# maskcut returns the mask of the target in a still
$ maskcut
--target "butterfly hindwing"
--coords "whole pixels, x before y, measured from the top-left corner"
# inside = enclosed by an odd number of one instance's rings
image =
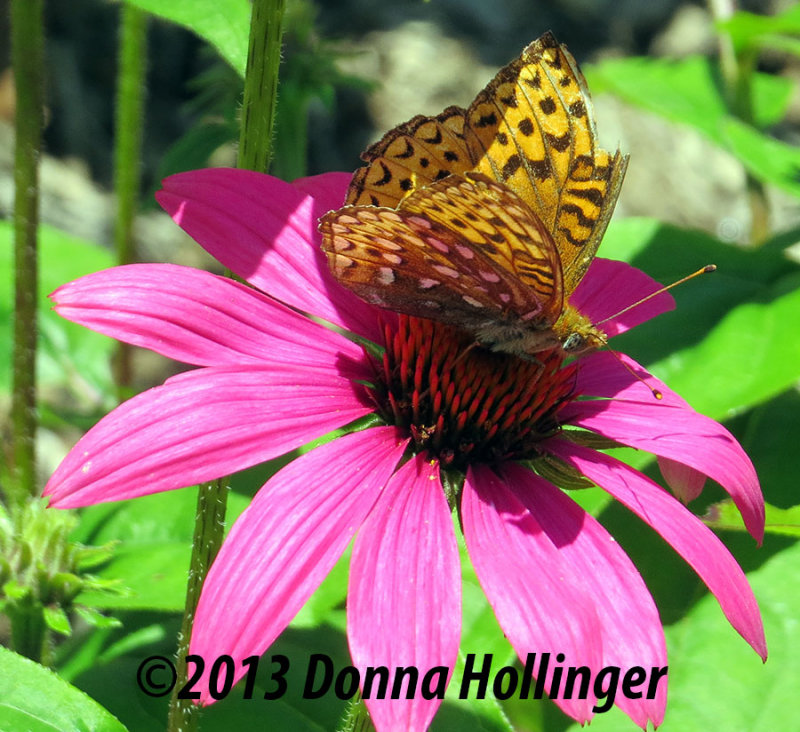
[[[356,171],[347,194],[346,203],[376,205],[395,207],[413,190],[445,177],[451,173],[462,173],[472,168],[472,160],[464,139],[465,110],[457,107],[450,107],[435,117],[426,117],[419,115],[389,132],[362,154],[362,158],[371,164]]]

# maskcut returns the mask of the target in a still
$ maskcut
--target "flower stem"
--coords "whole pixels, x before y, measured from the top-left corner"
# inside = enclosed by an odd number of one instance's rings
[[[278,83],[278,73],[281,53],[282,21],[284,10],[284,0],[254,0],[252,12],[247,67],[241,116],[241,124],[237,167],[263,172],[268,170],[271,153]]]
[[[13,362],[12,425],[14,478],[9,487],[12,499],[19,504],[37,492],[35,469],[36,399],[36,354],[38,275],[37,271],[38,185],[38,163],[43,123],[43,0],[13,0],[11,6],[11,34],[12,60],[17,96],[15,122],[15,194],[14,217],[15,259],[15,300]]]
[[[344,717],[336,732],[372,732],[375,728],[360,693],[351,699],[346,709]]]
[[[115,128],[114,171],[114,185],[117,202],[117,210],[114,235],[118,264],[127,264],[136,260],[133,230],[134,218],[138,203],[145,90],[147,13],[132,5],[124,4],[121,9],[121,20]],[[119,342],[114,361],[115,382],[120,393],[129,390],[132,381],[131,346]]]
[[[270,159],[274,114],[276,99],[284,0],[253,0],[238,161],[238,167],[266,172]],[[198,727],[197,709],[190,701],[177,699],[177,690],[183,687],[187,678],[186,658],[194,615],[206,575],[222,543],[227,494],[223,478],[200,487],[199,491],[186,603],[179,641],[178,655],[176,667],[178,680],[171,696],[167,732],[190,732]]]
[[[172,692],[169,709],[167,728],[168,732],[190,732],[197,729],[199,718],[199,708],[189,700],[176,698],[178,691],[185,685],[187,677],[187,664],[185,659],[188,654],[192,625],[203,582],[222,542],[224,529],[227,497],[227,489],[222,479],[199,486],[191,562],[189,571],[185,606],[179,638],[176,664],[177,682]]]

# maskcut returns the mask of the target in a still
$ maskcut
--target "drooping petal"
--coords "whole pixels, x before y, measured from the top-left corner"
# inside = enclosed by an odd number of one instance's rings
[[[680,462],[714,479],[729,493],[742,515],[746,527],[760,545],[763,538],[764,524],[764,504],[756,473],[751,461],[734,437],[720,424],[690,409],[665,405],[652,398],[647,402],[604,400],[575,401],[565,406],[559,417],[626,445]]]
[[[561,555],[572,564],[572,573],[564,580],[581,586],[594,603],[602,629],[602,667],[614,666],[621,670],[620,679],[633,667],[642,667],[649,673],[652,669],[666,667],[667,661],[665,640],[657,608],[639,573],[627,555],[602,526],[566,495],[548,482],[520,465],[507,463],[501,471],[509,487],[546,533]],[[616,703],[636,724],[644,729],[649,719],[657,727],[663,719],[666,700],[667,679],[661,678],[653,698],[630,699],[621,693],[616,696]]]
[[[685,504],[689,503],[700,495],[706,481],[706,476],[680,462],[663,457],[657,458],[660,471],[665,481],[675,495]]]
[[[290,184],[295,188],[313,197],[319,210],[320,216],[330,210],[338,209],[345,205],[345,197],[353,174],[342,172],[329,172],[321,174],[296,179]]]
[[[464,485],[461,506],[465,541],[472,562],[481,585],[505,634],[523,661],[529,653],[536,653],[534,674],[539,675],[542,654],[550,653],[550,667],[545,673],[544,689],[550,689],[557,654],[564,654],[564,666],[587,666],[595,672],[601,667],[603,655],[602,625],[595,610],[595,599],[580,585],[574,583],[574,568],[503,478],[486,466],[469,467]],[[590,691],[586,699],[557,699],[556,703],[567,714],[582,723],[591,719],[595,701]]]
[[[661,288],[660,284],[638,269],[621,261],[594,258],[586,274],[571,296],[569,302],[594,324],[600,324],[600,328],[610,337],[620,334],[664,312],[674,309],[675,305],[674,300],[669,293],[661,293],[617,317],[610,317]],[[605,318],[612,318],[605,322]]]
[[[297,365],[264,367],[209,367],[184,373],[121,404],[86,433],[59,466],[44,489],[53,506],[69,508],[128,498],[191,485],[238,471],[282,454],[370,412],[371,408],[359,394],[360,387],[344,380],[329,369]]]
[[[132,264],[94,273],[59,287],[51,296],[57,312],[67,319],[118,339],[193,365],[239,365],[269,362],[298,363],[328,367],[351,378],[366,378],[370,375],[360,347],[340,334],[327,329],[254,290],[235,281],[192,268],[169,264]]]
[[[227,653],[236,660],[236,680],[246,673],[240,660],[252,655],[261,655],[280,634],[331,569],[382,492],[408,442],[392,427],[378,427],[337,438],[292,461],[265,484],[231,529],[206,578],[194,620],[190,651],[208,660]],[[203,704],[213,703],[207,685],[209,663],[197,687]]]
[[[330,274],[317,229],[318,218],[328,210],[311,196],[287,183],[268,175],[240,169],[215,168],[176,174],[163,180],[163,189],[156,194],[157,200],[181,227],[221,263],[266,293],[303,311],[310,313],[372,340],[380,340],[380,333],[375,310],[337,283]]]
[[[758,605],[745,576],[735,559],[715,534],[677,500],[644,475],[608,455],[562,440],[552,439],[547,446],[550,451],[573,466],[640,517],[664,538],[693,568],[717,599],[725,615],[731,624],[762,658],[766,659],[766,644]]]
[[[358,533],[351,560],[347,608],[348,639],[354,664],[360,671],[363,685],[367,668],[386,666],[391,673],[387,692],[380,698],[375,684],[370,695],[364,694],[366,704],[377,730],[425,730],[442,702],[439,698],[426,699],[421,692],[423,679],[430,670],[429,688],[444,691],[457,657],[461,624],[461,592],[458,549],[449,508],[438,474],[439,467],[420,453],[396,472]],[[413,699],[406,699],[407,681],[403,683],[399,698],[391,698],[396,667],[414,667],[420,672]]]

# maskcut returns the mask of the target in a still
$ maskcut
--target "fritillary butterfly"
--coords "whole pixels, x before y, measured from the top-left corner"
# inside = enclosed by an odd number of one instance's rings
[[[612,213],[627,163],[627,157],[597,148],[593,110],[584,79],[569,51],[548,32],[530,45],[480,92],[467,110],[451,106],[436,117],[417,116],[389,132],[361,156],[369,164],[355,172],[347,196],[347,206],[322,217],[320,228],[331,271],[339,282],[369,302],[391,310],[456,325],[471,332],[480,345],[525,357],[558,346],[573,354],[605,344],[605,336],[567,302],[594,256]]]

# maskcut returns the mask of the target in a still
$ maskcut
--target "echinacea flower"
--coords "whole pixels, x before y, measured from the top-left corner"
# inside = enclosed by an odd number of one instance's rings
[[[357,669],[406,666],[452,670],[457,657],[461,616],[459,558],[451,511],[457,507],[469,557],[501,627],[524,663],[530,653],[562,653],[571,667],[664,667],[665,640],[655,604],[631,561],[602,526],[555,484],[582,475],[618,500],[652,527],[689,563],[714,594],[730,623],[763,658],[767,654],[759,610],[743,572],[719,539],[675,497],[637,471],[592,446],[617,443],[654,453],[681,497],[697,492],[703,475],[713,478],[731,495],[752,535],[760,542],[764,525],[763,501],[751,461],[724,427],[703,416],[628,357],[597,351],[565,364],[561,353],[543,352],[535,363],[469,346],[469,338],[449,326],[381,311],[341,288],[330,275],[317,235],[318,216],[342,204],[348,176],[329,174],[287,183],[249,171],[214,168],[167,178],[157,200],[216,259],[254,287],[174,264],[136,264],[92,274],[60,288],[51,296],[60,315],[96,330],[197,367],[123,403],[87,433],[64,460],[45,488],[52,505],[64,508],[124,499],[210,480],[271,459],[373,413],[380,419],[317,447],[289,463],[267,481],[231,529],[206,580],[195,620],[190,652],[211,659],[227,653],[237,660],[264,653],[304,604],[355,536],[349,579],[346,634]],[[597,323],[659,287],[652,279],[624,263],[596,259],[570,302]],[[441,701],[418,694],[412,699],[365,699],[377,730],[425,729]],[[614,701],[640,727],[663,720],[667,685],[660,683],[653,698],[618,695]],[[610,338],[672,307],[672,297],[664,293],[602,325]],[[581,723],[592,718],[596,695],[555,699],[560,708]],[[213,701],[204,680],[201,702]],[[546,690],[553,683],[552,670],[544,672]]]

